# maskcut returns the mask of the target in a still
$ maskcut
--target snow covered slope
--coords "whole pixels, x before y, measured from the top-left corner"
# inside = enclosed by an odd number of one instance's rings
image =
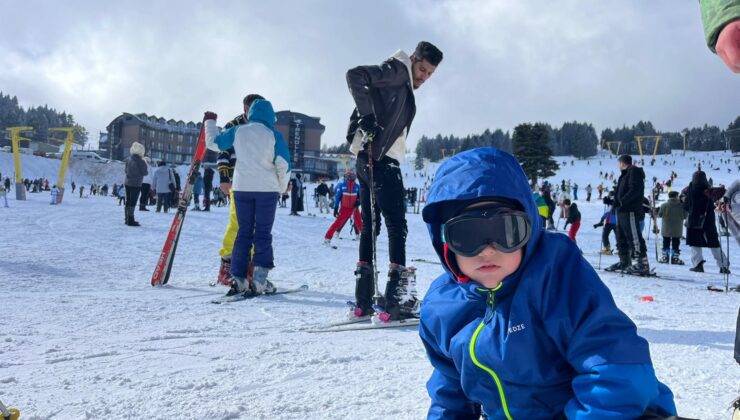
[[[11,190],[8,209],[0,207],[0,375],[0,400],[20,408],[24,419],[121,419],[125,418],[302,419],[418,419],[424,417],[429,403],[424,384],[432,371],[414,329],[308,334],[305,329],[343,317],[344,302],[353,298],[358,243],[349,239],[336,240],[337,250],[321,246],[322,236],[334,218],[309,205],[303,217],[289,217],[287,209],[279,208],[273,232],[277,267],[270,275],[278,286],[293,287],[307,283],[310,291],[225,305],[213,305],[208,302],[226,291],[225,287],[208,288],[218,269],[218,251],[228,217],[228,208],[212,208],[212,213],[190,212],[186,219],[169,286],[155,289],[148,284],[173,214],[137,213],[140,229],[123,225],[123,210],[112,197],[69,198],[60,206],[48,206],[49,193],[29,194],[26,202],[15,201]],[[674,392],[681,415],[708,420],[729,418],[728,405],[740,392],[740,368],[731,357],[740,294],[709,293],[704,286],[723,282],[711,257],[705,274],[688,273],[688,267],[655,265],[653,234],[649,241],[651,263],[662,273],[680,277],[683,281],[635,278],[600,273],[621,308],[638,324],[640,334],[649,340],[657,374]],[[419,214],[409,214],[408,260],[417,267],[421,294],[441,271]],[[588,260],[597,266],[600,229],[593,229],[604,207],[600,202],[587,203],[579,190],[579,203],[584,219],[578,241]],[[567,166],[552,181],[572,179],[582,187],[598,184],[598,158]],[[666,178],[672,169],[679,173],[676,187],[683,188],[690,178],[693,161],[676,156],[676,166],[647,167],[648,174]],[[53,165],[43,168],[24,160],[29,176],[55,176]],[[407,186],[423,186],[425,178],[413,176],[411,158],[405,165]],[[718,182],[729,182],[738,173],[728,174],[726,164],[720,171],[707,171]],[[740,250],[731,242],[732,269],[740,274]],[[380,262],[388,255],[384,228],[378,243]],[[720,153],[693,155],[715,163],[731,156]],[[615,160],[603,158],[602,167],[617,172]],[[0,152],[0,169],[5,177],[7,166],[4,154]],[[602,257],[601,266],[614,262],[617,257]],[[653,296],[654,302],[641,302],[642,296]],[[740,283],[734,273],[730,283]]]

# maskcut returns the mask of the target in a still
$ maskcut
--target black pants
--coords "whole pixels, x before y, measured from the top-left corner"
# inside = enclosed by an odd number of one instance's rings
[[[171,197],[171,193],[167,192],[169,193],[158,193],[157,196],[157,205],[156,210],[157,212],[161,211],[162,207],[164,208],[164,212],[168,212],[169,206],[170,208]]]
[[[679,251],[680,241],[681,237],[665,237],[664,235],[663,240],[663,248],[661,249],[666,250],[672,248],[673,251],[677,254]]]
[[[640,229],[640,222],[643,216],[634,212],[617,212],[617,225],[616,232],[618,252],[621,260],[630,259],[639,259],[646,258],[646,244]]]
[[[736,361],[740,364],[740,310],[739,308],[736,329],[736,334],[734,352],[734,357]]]
[[[373,181],[374,185],[376,210],[380,212],[385,220],[389,241],[389,256],[390,262],[406,266],[405,246],[407,234],[407,225],[403,203],[405,190],[399,164],[396,160],[386,156],[379,161],[373,161]],[[363,152],[358,155],[357,162],[357,173],[360,180],[360,195],[362,218],[363,225],[361,231],[359,254],[359,260],[371,263],[373,259],[372,238],[372,223],[370,198],[368,158],[367,154]]]
[[[139,203],[140,207],[141,208],[145,208],[148,203],[149,199],[149,192],[151,187],[149,183],[142,183],[141,190],[141,195]]]
[[[210,210],[211,198],[211,188],[206,187],[204,190],[204,197],[205,203],[204,208],[205,212]]]
[[[140,195],[141,187],[135,187],[126,185],[125,190],[126,197],[125,206],[130,207],[135,209]]]
[[[603,248],[608,249],[610,249],[610,242],[609,237],[610,233],[616,230],[616,225],[614,224],[605,224],[602,233],[602,240]],[[616,236],[616,231],[615,234]]]

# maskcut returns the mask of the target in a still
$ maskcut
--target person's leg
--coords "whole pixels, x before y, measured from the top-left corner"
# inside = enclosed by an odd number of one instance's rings
[[[211,191],[211,189],[209,188],[205,188],[204,194],[204,198],[205,202],[204,211],[210,211]]]
[[[195,194],[195,193],[193,194],[194,198],[194,208],[195,210],[199,210],[200,209],[199,202],[199,194]]]
[[[580,222],[575,222],[573,223],[572,223],[569,229],[568,235],[570,239],[576,242],[576,234],[580,226]]]
[[[219,251],[219,255],[223,258],[230,259],[234,248],[234,242],[236,238],[239,226],[239,223],[236,214],[236,208],[234,202],[234,193],[232,189],[229,194],[230,200],[229,219],[222,243],[222,247]]]
[[[274,223],[279,194],[270,192],[256,192],[251,194],[255,197],[255,209],[254,242],[254,255],[253,259],[255,267],[261,267],[269,269],[274,268],[274,262],[271,231]]]
[[[362,220],[362,225],[359,248],[359,261],[372,264],[373,258],[372,239],[372,216],[371,209],[369,172],[367,166],[368,158],[366,153],[359,153],[357,159],[357,164],[356,168],[358,177],[360,181],[360,187],[359,196],[361,208]]]
[[[236,216],[239,226],[233,246],[231,262],[231,273],[233,277],[238,277],[246,280],[250,259],[250,251],[252,247],[254,236],[255,214],[255,200],[251,193],[238,191],[233,193],[232,201],[234,204]]]
[[[359,231],[362,229],[363,224],[362,219],[360,212],[358,208],[354,208],[353,211],[353,217],[354,227],[358,233],[359,235]]]
[[[627,234],[629,227],[629,213],[625,212],[617,214],[617,223],[615,231],[616,235],[616,243],[620,261],[627,262],[631,262],[632,256],[629,238]]]
[[[388,231],[388,237],[389,255],[390,263],[406,266],[406,256],[405,249],[407,233],[408,233],[405,211],[403,204],[403,197],[405,190],[403,184],[402,176],[399,163],[390,158],[386,157],[378,163],[377,201]]]
[[[718,266],[721,268],[729,268],[729,261],[720,247],[715,247],[717,248],[710,248],[711,251],[716,261]]]
[[[139,209],[142,211],[146,211],[146,206],[148,203],[150,187],[150,184],[146,183],[142,183],[141,192],[141,197],[139,203]]]
[[[325,239],[330,240],[332,239],[334,234],[339,228],[345,224],[352,214],[353,208],[347,208],[341,207],[338,216],[332,224],[327,231],[325,235]]]
[[[693,267],[695,267],[701,263],[704,262],[702,248],[700,247],[692,246],[691,249],[691,262]]]

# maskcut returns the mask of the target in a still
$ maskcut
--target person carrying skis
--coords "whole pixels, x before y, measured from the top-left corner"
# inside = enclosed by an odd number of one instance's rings
[[[633,419],[652,413],[661,416],[676,415],[676,409],[670,389],[656,378],[647,341],[638,335],[635,324],[616,305],[608,288],[581,254],[575,243],[561,235],[544,230],[529,188],[527,178],[514,156],[494,148],[479,148],[460,153],[445,161],[438,170],[422,214],[435,249],[445,270],[430,286],[422,304],[419,334],[434,370],[427,384],[431,402],[427,419],[476,419],[482,416],[491,419]]]
[[[576,242],[576,236],[581,224],[581,214],[578,208],[576,203],[572,203],[570,199],[565,199],[563,204],[567,209],[567,218],[565,224],[563,228],[565,230],[570,223],[571,227],[568,231],[569,238]]]
[[[216,113],[206,112],[204,118],[206,142],[209,149],[219,151],[234,148],[237,157],[233,180],[233,201],[239,226],[233,249],[231,269],[232,286],[226,295],[274,293],[275,287],[267,278],[269,271],[274,267],[271,230],[273,226],[279,193],[286,189],[290,175],[290,157],[287,145],[282,136],[274,127],[276,117],[272,105],[269,101],[258,99],[253,102],[249,110],[248,124],[230,128],[220,133],[216,124]],[[254,271],[252,281],[248,283],[247,276],[250,260],[254,262]],[[252,259],[249,254],[253,244],[255,249]]]
[[[410,286],[415,282],[413,271],[406,267],[405,243],[408,230],[403,206],[404,188],[400,165],[405,156],[406,139],[416,112],[414,91],[422,86],[432,75],[443,58],[443,53],[431,43],[422,40],[411,56],[400,50],[380,65],[358,66],[347,71],[346,79],[356,107],[351,115],[347,136],[351,152],[357,156],[356,167],[360,185],[360,198],[362,218],[362,226],[359,250],[359,260],[356,266],[356,309],[352,312],[358,316],[373,314],[373,297],[375,293],[374,241],[372,221],[371,194],[385,221],[388,233],[390,263],[385,292],[385,302],[377,302],[394,319],[417,316],[418,300]]]
[[[659,207],[657,217],[662,219],[661,224],[661,234],[663,238],[663,243],[662,256],[658,262],[682,265],[685,263],[679,258],[680,252],[679,246],[683,231],[683,224],[688,214],[679,200],[677,191],[672,191],[668,193],[668,200]]]
[[[617,245],[620,261],[606,268],[606,271],[622,271],[628,274],[645,276],[650,274],[650,269],[647,254],[646,244],[639,225],[644,218],[644,212],[643,207],[645,174],[642,168],[633,165],[631,155],[623,155],[618,158],[618,163],[621,173],[618,179],[614,201],[614,205],[617,215]],[[638,260],[632,265],[633,259]]]
[[[324,243],[329,246],[335,232],[343,226],[353,216],[355,225],[358,229],[362,230],[362,219],[358,207],[360,203],[358,199],[359,187],[355,174],[351,170],[347,170],[345,177],[345,181],[340,182],[336,187],[334,207],[334,214],[336,218],[325,234]]]
[[[229,197],[229,219],[222,242],[222,245],[219,251],[220,261],[219,271],[217,279],[217,283],[227,286],[232,286],[231,273],[231,262],[233,249],[239,226],[236,214],[232,190],[232,179],[234,175],[234,168],[236,164],[236,155],[233,147],[226,150],[220,151],[217,158],[217,168],[220,180],[219,188],[224,195]],[[252,104],[256,99],[266,99],[258,94],[248,94],[243,100],[243,113],[234,118],[224,126],[224,129],[230,129],[234,127],[247,124],[249,111]],[[251,277],[252,268],[248,273],[248,277]]]

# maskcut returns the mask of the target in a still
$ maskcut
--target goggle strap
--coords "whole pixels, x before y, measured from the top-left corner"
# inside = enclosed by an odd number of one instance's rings
[[[443,251],[444,261],[447,266],[452,272],[455,276],[458,282],[463,283],[469,282],[470,278],[464,274],[455,272],[455,268],[450,264],[449,255],[450,254],[447,243],[443,243]]]

